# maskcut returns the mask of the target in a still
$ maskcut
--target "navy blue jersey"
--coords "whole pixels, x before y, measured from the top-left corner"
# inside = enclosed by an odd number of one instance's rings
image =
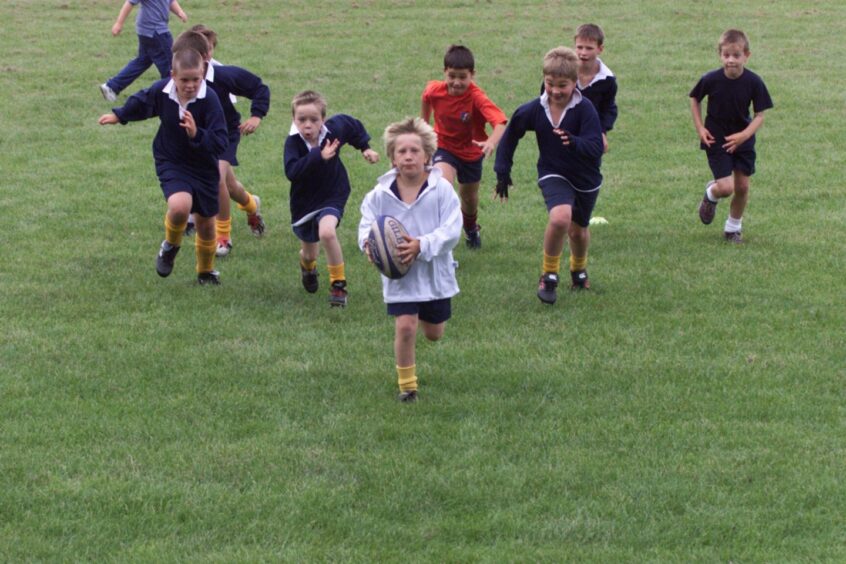
[[[764,82],[758,75],[747,69],[736,79],[731,79],[726,76],[724,70],[721,68],[704,74],[688,95],[701,102],[704,97],[708,97],[706,118],[704,124],[715,139],[712,149],[720,149],[725,142],[725,136],[743,131],[752,120],[749,110],[750,103],[757,114],[774,106]],[[737,149],[736,152],[754,149],[755,137],[753,136]],[[707,149],[706,144],[700,143],[701,149]]]
[[[166,174],[184,175],[217,185],[219,180],[218,157],[228,146],[227,133],[222,107],[216,94],[203,83],[197,98],[188,104],[187,109],[192,115],[197,127],[195,139],[189,138],[181,124],[179,103],[172,98],[170,92],[175,96],[175,88],[171,79],[163,79],[156,82],[149,88],[140,91],[128,98],[123,107],[112,109],[121,123],[143,120],[158,116],[160,120],[160,125],[152,145],[157,174],[160,179]]]
[[[287,178],[291,181],[290,206],[293,224],[310,213],[324,208],[331,207],[343,211],[351,190],[347,172],[340,158],[340,149],[344,144],[348,144],[361,151],[368,149],[370,137],[362,123],[349,115],[337,114],[324,122],[325,133],[317,147],[309,148],[303,138],[295,130],[286,140],[284,150],[284,167]],[[321,155],[321,147],[337,138],[341,144],[333,158],[325,162]]]
[[[513,163],[513,156],[519,141],[527,131],[534,131],[539,151],[537,169],[539,179],[549,175],[565,177],[577,190],[586,191],[597,189],[602,181],[600,167],[603,151],[602,132],[597,112],[591,103],[583,99],[578,92],[574,92],[574,97],[557,128],[569,133],[570,144],[566,146],[555,132],[545,107],[546,94],[519,107],[514,113],[498,146],[494,168],[498,177],[510,174]]]
[[[229,95],[231,94],[251,100],[250,115],[264,118],[269,110],[270,102],[270,89],[262,82],[261,78],[242,68],[235,66],[210,64],[206,77],[207,82],[216,93],[221,103],[225,116],[227,127],[230,133],[237,131],[240,125],[241,116],[237,111]]]

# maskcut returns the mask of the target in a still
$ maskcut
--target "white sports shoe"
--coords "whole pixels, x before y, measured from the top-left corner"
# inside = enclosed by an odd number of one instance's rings
[[[232,248],[232,244],[230,239],[226,238],[220,238],[217,242],[216,253],[215,253],[217,257],[223,257],[227,256],[230,252]]]
[[[117,94],[106,84],[108,83],[104,83],[99,86],[102,95],[104,99],[110,102],[115,102],[117,98]]]

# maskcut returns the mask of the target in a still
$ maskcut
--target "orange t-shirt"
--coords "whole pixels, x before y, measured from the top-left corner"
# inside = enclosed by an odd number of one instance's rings
[[[482,141],[486,140],[485,124],[489,123],[494,126],[508,122],[506,116],[475,83],[471,83],[466,91],[460,96],[448,95],[446,81],[430,81],[422,93],[422,100],[430,105],[434,113],[435,123],[434,128],[438,137],[438,147],[448,151],[460,159],[466,161],[475,161],[483,157],[481,149],[472,143],[473,140]]]

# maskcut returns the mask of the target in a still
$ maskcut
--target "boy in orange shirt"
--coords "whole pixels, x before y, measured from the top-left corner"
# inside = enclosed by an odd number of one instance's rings
[[[481,247],[480,228],[477,222],[480,183],[484,158],[492,154],[505,130],[507,119],[505,115],[474,82],[475,64],[472,52],[467,47],[451,44],[444,57],[444,81],[429,81],[422,95],[421,117],[428,123],[433,113],[438,146],[432,161],[443,173],[443,178],[452,183],[458,179],[464,230],[468,247],[475,250]],[[490,123],[493,128],[491,135],[487,137],[485,123]]]

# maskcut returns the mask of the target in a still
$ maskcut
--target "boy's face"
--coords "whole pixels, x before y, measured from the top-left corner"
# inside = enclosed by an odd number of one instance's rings
[[[568,78],[550,75],[544,75],[544,86],[545,90],[548,95],[550,103],[557,106],[564,106],[569,102],[576,87],[576,82]]]
[[[744,45],[737,43],[729,43],[721,46],[720,51],[720,57],[726,76],[730,78],[737,78],[742,74],[745,65],[751,53],[745,49]]]
[[[178,98],[184,103],[196,97],[204,78],[204,70],[201,66],[196,68],[180,69],[174,68],[171,73],[175,86]]]
[[[312,145],[316,144],[319,138],[321,129],[325,121],[320,108],[314,104],[304,104],[296,106],[293,117],[295,125],[301,135]]]
[[[459,69],[448,67],[444,71],[445,80],[447,87],[448,94],[452,96],[459,96],[465,93],[474,78],[474,72],[467,69]]]
[[[398,169],[400,175],[404,177],[417,178],[425,172],[425,165],[429,158],[425,153],[422,140],[419,135],[412,133],[398,135],[391,158],[392,165]]]
[[[577,37],[575,41],[575,50],[581,65],[590,65],[594,63],[603,50],[603,46],[598,45],[595,40]]]

